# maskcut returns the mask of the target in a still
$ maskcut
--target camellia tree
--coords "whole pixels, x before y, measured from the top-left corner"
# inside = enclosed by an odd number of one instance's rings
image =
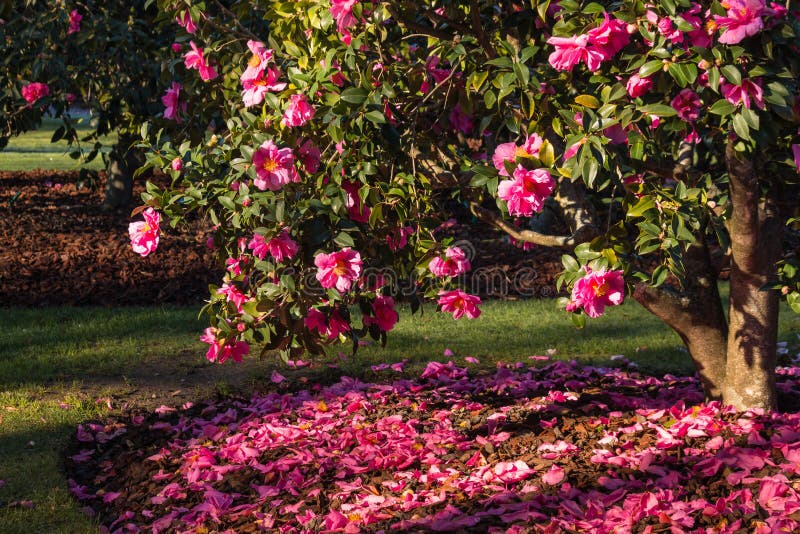
[[[118,133],[117,142],[110,148],[106,163],[108,174],[105,204],[109,209],[127,205],[132,201],[133,173],[145,161],[141,152],[135,148],[142,122],[157,116],[165,116],[163,124],[181,132],[198,131],[200,136],[205,129],[204,117],[197,115],[197,121],[173,121],[169,116],[169,97],[165,98],[161,78],[163,63],[171,60],[195,27],[184,20],[164,20],[157,9],[144,0],[80,1],[7,0],[0,3],[0,49],[3,59],[0,81],[0,149],[4,148],[11,137],[38,127],[43,116],[49,115],[64,121],[51,138],[53,142],[63,139],[69,143],[71,157],[86,163],[104,154],[103,137]],[[89,132],[75,128],[83,114],[75,111],[90,112]]]
[[[637,2],[432,0],[376,1],[354,0],[263,2],[253,0],[204,5],[202,28],[181,61],[168,63],[169,73],[191,99],[223,94],[225,122],[214,124],[201,141],[159,132],[147,163],[172,174],[174,188],[148,187],[144,220],[131,224],[131,240],[143,255],[156,248],[162,213],[175,224],[193,210],[206,213],[214,225],[213,243],[228,271],[220,287],[214,287],[208,309],[212,324],[204,336],[211,361],[240,360],[254,343],[292,355],[322,352],[327,344],[369,336],[382,340],[397,320],[394,297],[401,280],[410,280],[412,307],[426,297],[457,318],[479,316],[479,299],[452,286],[456,277],[470,267],[463,251],[437,236],[441,197],[450,195],[469,203],[475,215],[519,241],[566,249],[559,282],[572,290],[562,304],[578,324],[631,296],[679,333],[697,367],[707,397],[740,407],[774,408],[778,302],[783,293],[795,307],[799,298],[794,257],[785,255],[781,239],[797,200],[798,78],[800,74],[798,4],[757,0]],[[528,229],[524,222],[547,206],[556,208],[569,232],[558,236]],[[730,297],[727,318],[718,290],[719,273],[730,264]],[[171,18],[186,13],[187,3],[159,0],[159,7]],[[269,20],[269,32],[253,35],[247,29],[255,17]],[[205,113],[201,105],[178,108],[188,116]],[[223,12],[232,23],[210,25]]]

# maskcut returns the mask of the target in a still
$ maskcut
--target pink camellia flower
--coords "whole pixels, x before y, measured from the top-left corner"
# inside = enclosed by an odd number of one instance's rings
[[[191,69],[195,69],[199,71],[200,76],[203,81],[209,81],[217,77],[217,71],[210,65],[205,57],[203,48],[199,48],[193,41],[190,42],[191,50],[184,55],[184,63],[186,68]]]
[[[177,157],[173,159],[171,163],[171,167],[174,171],[179,172],[181,171],[183,167],[183,163],[181,157]]]
[[[46,83],[35,82],[24,86],[21,89],[21,94],[22,96],[30,106],[42,98],[49,96],[50,92],[49,87]]]
[[[727,8],[727,17],[715,16],[714,20],[719,28],[724,30],[719,39],[720,43],[731,45],[736,44],[746,38],[754,35],[762,30],[764,26],[762,16],[768,11],[764,0],[727,0],[722,5]]]
[[[535,212],[540,212],[544,206],[544,201],[553,191],[556,184],[547,170],[540,168],[532,170],[527,170],[520,165],[514,172],[512,180],[503,180],[498,187],[498,197],[507,202],[509,213],[515,216],[530,216]]]
[[[362,261],[359,253],[351,248],[347,247],[340,251],[329,254],[319,253],[315,258],[315,264],[318,269],[316,277],[321,284],[323,288],[335,288],[342,293],[347,292],[350,288],[352,283],[357,280],[361,273],[362,269]]]
[[[597,49],[603,56],[603,61],[610,60],[630,42],[630,36],[627,30],[627,23],[612,17],[605,12],[603,24],[591,30],[587,33],[588,37],[588,43]]]
[[[506,162],[516,163],[516,158],[534,157],[538,157],[540,149],[543,143],[543,139],[538,135],[534,133],[528,137],[523,144],[519,146],[512,142],[498,145],[492,158],[492,161],[495,167],[499,172],[500,176],[509,176],[506,166]]]
[[[310,330],[317,330],[320,335],[327,338],[329,341],[338,338],[340,334],[350,331],[350,326],[340,315],[337,309],[332,310],[328,318],[323,312],[315,308],[311,308],[307,316],[304,320],[305,327]]]
[[[395,304],[393,298],[388,296],[378,295],[371,305],[374,316],[365,316],[363,320],[364,326],[369,326],[373,324],[377,325],[380,330],[384,332],[388,332],[392,330],[399,318],[398,314],[394,308]]]
[[[261,234],[254,234],[252,239],[249,242],[247,246],[252,250],[254,256],[262,261],[266,256],[269,251],[268,243]]]
[[[172,49],[174,53],[178,53],[182,50],[182,46],[180,43],[176,42],[174,42],[173,44],[172,42],[171,49]]]
[[[576,282],[573,288],[571,301],[576,308],[582,308],[589,317],[596,318],[603,314],[606,306],[620,305],[624,301],[625,286],[621,270],[609,271],[603,269],[594,272],[586,266],[586,275]]]
[[[273,56],[273,51],[260,42],[251,40],[246,43],[252,54],[247,67],[240,79],[243,87],[242,95],[245,106],[249,107],[260,104],[263,100],[266,93],[270,91],[282,91],[288,84],[278,82],[281,75],[280,69],[267,67]]]
[[[449,119],[451,127],[455,130],[461,131],[462,133],[467,134],[471,133],[474,127],[474,122],[471,114],[468,114],[463,111],[460,104],[456,104],[449,114]]]
[[[430,271],[436,276],[441,277],[453,277],[466,272],[470,270],[471,266],[469,260],[460,247],[448,247],[445,252],[446,259],[437,256],[430,261],[429,266]]]
[[[476,296],[470,295],[460,290],[447,291],[443,291],[439,293],[438,303],[442,311],[453,313],[453,318],[457,320],[465,315],[470,319],[474,319],[480,316],[481,311],[478,307],[481,303],[481,299]]]
[[[356,24],[357,20],[353,13],[353,8],[358,1],[359,0],[331,0],[331,6],[330,11],[337,25],[337,28],[340,33],[345,33],[346,29]]]
[[[199,339],[210,345],[206,355],[207,359],[211,362],[222,363],[228,359],[232,359],[236,362],[241,362],[243,356],[249,354],[249,345],[243,341],[239,341],[231,343],[221,340],[217,340],[218,329],[211,327],[205,329],[203,336]]]
[[[267,244],[267,248],[271,256],[279,263],[281,263],[285,260],[291,260],[297,253],[299,249],[298,245],[290,236],[288,230],[284,228],[278,236],[272,238]]]
[[[297,150],[297,157],[303,165],[306,172],[310,174],[316,173],[320,169],[321,153],[318,147],[308,138]]]
[[[302,94],[295,94],[290,96],[290,103],[284,113],[281,123],[283,126],[296,127],[303,126],[314,117],[315,110],[308,101],[306,95]]]
[[[750,109],[751,105],[751,99],[759,109],[764,109],[765,105],[763,97],[763,91],[760,80],[761,79],[746,79],[742,80],[741,85],[737,85],[725,83],[721,84],[720,91],[723,97],[732,104],[737,105],[742,104],[745,108]]]
[[[685,122],[692,122],[698,119],[702,103],[698,94],[689,88],[685,88],[671,101],[671,105],[677,112],[678,117]]]
[[[179,112],[186,113],[187,107],[187,103],[180,100],[180,92],[182,88],[181,84],[177,82],[172,82],[171,88],[167,89],[165,93],[161,98],[162,102],[165,107],[164,114],[164,118],[170,120],[175,120],[179,123],[181,123],[182,119]]]
[[[411,226],[405,226],[407,227],[395,228],[387,237],[387,243],[390,249],[394,252],[396,252],[406,246],[408,237],[414,234],[415,229]]]
[[[184,12],[182,17],[176,17],[175,21],[186,30],[187,33],[191,34],[195,34],[198,28],[191,16],[190,12],[188,10]]]
[[[287,229],[283,229],[279,235],[267,241],[260,234],[255,234],[248,244],[248,247],[253,251],[253,255],[262,260],[265,258],[268,252],[279,264],[286,260],[290,260],[297,254],[299,247],[297,243],[290,237]]]
[[[216,291],[216,294],[225,295],[227,300],[233,303],[239,313],[243,312],[242,305],[250,300],[246,295],[235,286],[226,283]]]
[[[287,85],[285,82],[278,82],[282,72],[276,68],[266,68],[258,78],[250,79],[241,78],[243,88],[242,95],[243,103],[248,107],[260,104],[264,99],[267,92],[284,90]]]
[[[81,28],[80,24],[83,17],[77,10],[71,10],[69,17],[69,28],[67,32],[68,35],[79,32]]]
[[[160,214],[152,208],[147,208],[143,213],[144,221],[131,222],[129,225],[129,235],[133,251],[138,254],[144,257],[156,250],[159,243],[160,225]]]
[[[253,164],[256,168],[256,178],[253,184],[261,190],[277,191],[287,184],[293,182],[299,182],[300,178],[294,166],[294,156],[290,148],[278,148],[272,140],[267,140],[253,153]]]
[[[570,37],[550,37],[547,42],[555,47],[555,51],[551,53],[548,59],[550,64],[557,70],[562,71],[570,71],[579,63],[584,62],[591,72],[598,70],[605,57],[604,53],[596,48],[589,48],[589,35],[578,35]]]
[[[367,205],[363,203],[359,194],[359,190],[362,184],[355,182],[342,182],[342,189],[347,193],[347,198],[345,205],[348,210],[348,217],[355,222],[368,223],[371,213],[371,209]]]
[[[243,258],[231,258],[226,259],[226,269],[230,272],[235,276],[239,276],[242,272],[242,264],[244,260]]]
[[[626,88],[630,97],[635,98],[642,96],[650,91],[654,85],[651,77],[642,78],[637,74],[633,74],[626,83]]]
[[[693,3],[690,9],[685,12],[680,16],[695,29],[687,33],[688,40],[691,47],[709,48],[712,44],[713,40],[712,35],[714,31],[710,32],[706,24],[706,16],[703,12],[704,8],[698,3]]]

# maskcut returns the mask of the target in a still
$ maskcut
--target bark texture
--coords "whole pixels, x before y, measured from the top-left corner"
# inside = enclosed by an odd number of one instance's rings
[[[143,162],[140,152],[136,148],[131,148],[135,141],[134,137],[127,134],[121,134],[118,142],[109,154],[109,164],[105,197],[103,208],[109,210],[128,207],[132,203],[133,183],[133,177],[136,170]]]
[[[684,260],[687,275],[686,286],[679,292],[664,288],[654,288],[645,284],[638,284],[634,292],[634,298],[645,308],[667,324],[681,337],[696,367],[707,400],[722,400],[726,369],[726,351],[728,327],[717,285],[717,277],[711,263],[708,249],[704,240],[700,239],[687,250]]]
[[[732,212],[729,224],[732,262],[731,269],[729,325],[727,349],[726,379],[723,390],[723,401],[741,409],[754,407],[768,409],[776,408],[775,379],[778,308],[778,294],[774,291],[761,291],[762,287],[775,276],[775,264],[781,253],[782,222],[776,202],[778,184],[758,180],[762,174],[752,161],[737,154],[729,142],[726,152]],[[762,184],[769,188],[764,196],[761,189]]]

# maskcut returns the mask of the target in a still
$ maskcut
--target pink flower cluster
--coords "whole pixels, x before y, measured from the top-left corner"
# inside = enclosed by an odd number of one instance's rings
[[[331,0],[330,12],[336,22],[338,31],[343,34],[349,35],[348,29],[356,24],[357,20],[353,13],[353,8],[358,2],[358,0]]]
[[[231,342],[223,339],[216,339],[219,331],[212,327],[208,327],[204,332],[200,340],[210,345],[205,357],[211,362],[222,363],[230,359],[236,362],[241,362],[244,356],[249,354],[250,347],[245,341],[235,341]]]
[[[49,96],[50,92],[49,86],[46,83],[35,82],[26,85],[21,88],[21,94],[23,98],[28,104],[30,106],[42,98]]]
[[[69,27],[67,33],[69,35],[80,32],[81,28],[81,22],[83,17],[77,9],[70,11],[69,18]]]
[[[567,306],[567,311],[574,311],[581,308],[589,317],[596,318],[603,314],[606,306],[613,306],[622,304],[625,294],[625,282],[620,270],[608,271],[604,269],[593,271],[587,266],[585,275],[577,281],[573,287],[571,300]]]
[[[316,278],[324,288],[335,288],[341,293],[345,293],[350,290],[351,286],[360,276],[362,269],[362,261],[359,252],[347,247],[339,251],[328,254],[324,253],[319,253],[315,258],[315,264],[317,268]]]
[[[193,40],[190,43],[191,50],[184,55],[184,64],[187,69],[197,69],[203,81],[210,81],[218,76],[217,72],[204,55],[204,49],[197,46]]]
[[[350,325],[344,320],[336,309],[331,310],[327,317],[323,312],[315,308],[311,308],[304,320],[305,327],[310,330],[316,330],[320,336],[326,337],[328,341],[336,340],[341,334],[351,331]]]
[[[723,31],[719,39],[720,43],[731,45],[737,44],[744,39],[760,32],[764,27],[763,16],[774,13],[771,9],[767,9],[765,0],[727,0],[722,4],[727,10],[726,17],[714,16],[714,22]]]
[[[395,309],[395,303],[393,298],[388,296],[378,295],[371,303],[373,315],[364,316],[363,320],[364,326],[376,325],[382,332],[388,332],[392,330],[399,319],[399,315]]]
[[[260,42],[250,40],[246,43],[252,54],[246,69],[243,73],[240,80],[243,88],[242,97],[246,107],[254,106],[263,102],[266,93],[272,91],[280,91],[286,88],[287,84],[279,81],[282,72],[276,67],[269,67],[273,57],[273,51]]]
[[[498,197],[507,202],[509,213],[514,216],[530,216],[535,212],[541,212],[544,207],[544,201],[555,190],[555,183],[547,169],[539,168],[529,171],[520,164],[514,172],[511,180],[501,181],[498,186]]]
[[[299,247],[297,243],[291,238],[287,229],[283,229],[278,235],[266,241],[263,236],[259,234],[255,234],[248,244],[248,248],[252,250],[254,256],[261,260],[265,258],[268,253],[274,258],[277,263],[282,263],[293,258],[297,254]]]
[[[453,318],[457,320],[464,316],[471,320],[480,317],[481,311],[478,306],[481,304],[481,300],[478,296],[470,295],[459,289],[451,291],[441,291],[439,294],[438,303],[442,312],[453,314]]]
[[[299,127],[304,125],[314,117],[315,111],[313,107],[309,102],[305,94],[291,94],[289,104],[284,112],[281,123],[282,125],[290,127]]]
[[[288,183],[299,182],[300,178],[294,166],[294,154],[289,147],[280,148],[271,140],[267,140],[253,153],[253,164],[256,170],[256,177],[253,184],[259,189],[275,191],[279,190]]]
[[[189,11],[184,11],[182,16],[175,17],[175,22],[185,29],[186,32],[190,34],[195,34],[198,28]]]
[[[627,28],[627,24],[605,13],[603,23],[585,34],[568,37],[551,37],[547,42],[555,47],[555,51],[550,54],[549,59],[550,64],[558,71],[570,71],[580,63],[585,63],[588,69],[593,72],[599,69],[602,63],[611,59],[629,43],[630,38]]]
[[[461,248],[454,246],[448,247],[445,251],[445,258],[435,257],[429,262],[429,269],[436,277],[454,277],[469,271],[471,267],[470,262],[466,255]]]
[[[129,235],[133,251],[138,254],[144,257],[155,251],[159,243],[160,227],[160,214],[152,208],[147,208],[143,213],[144,221],[131,222],[129,225]]]
[[[527,137],[522,146],[512,142],[498,145],[492,158],[493,164],[501,176],[510,176],[506,166],[507,163],[511,163],[515,168],[517,165],[517,158],[534,158],[539,156],[539,152],[543,143],[543,139],[539,135],[534,133]]]
[[[174,120],[180,124],[183,120],[180,114],[185,114],[187,109],[187,103],[180,98],[180,93],[182,89],[182,84],[173,81],[171,86],[161,98],[162,103],[165,107],[164,114],[164,118],[170,120]]]
[[[752,105],[760,109],[764,109],[765,105],[763,95],[763,91],[760,79],[745,79],[738,85],[726,83],[722,83],[720,87],[720,91],[723,97],[733,105],[743,105],[745,109],[750,109]]]

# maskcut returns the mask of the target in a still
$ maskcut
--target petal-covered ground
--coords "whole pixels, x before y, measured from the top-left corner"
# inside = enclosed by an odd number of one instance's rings
[[[463,532],[790,532],[800,530],[800,413],[738,413],[714,403],[704,405],[696,379],[670,376],[655,378],[620,369],[584,367],[559,361],[538,368],[521,363],[500,367],[492,374],[473,375],[455,364],[433,362],[417,380],[399,379],[391,383],[367,383],[345,377],[332,385],[291,392],[287,381],[278,383],[279,391],[257,394],[250,399],[228,399],[175,409],[163,407],[150,416],[132,416],[128,421],[82,425],[66,462],[73,494],[113,532],[398,532],[456,531]],[[784,399],[800,399],[800,368],[779,369],[779,389]]]

